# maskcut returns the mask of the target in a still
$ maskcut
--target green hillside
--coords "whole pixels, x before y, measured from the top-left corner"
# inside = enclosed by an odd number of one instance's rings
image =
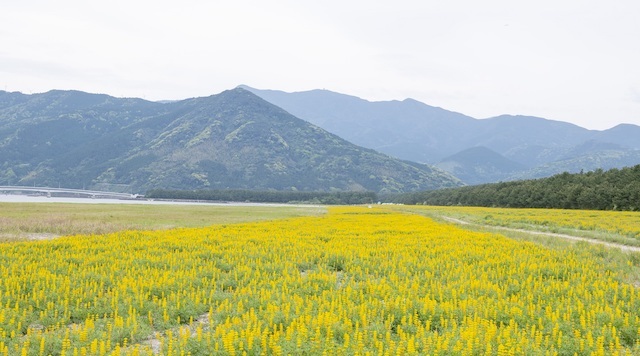
[[[37,95],[16,97],[13,92],[0,94],[0,184],[41,185],[71,187],[104,187],[141,192],[151,189],[244,189],[271,190],[404,192],[455,186],[462,184],[449,174],[429,166],[404,162],[352,144],[288,113],[245,90],[239,88],[208,97],[191,99],[170,103],[155,103],[137,99],[118,99],[104,95],[55,91]],[[2,100],[11,94],[13,100]]]

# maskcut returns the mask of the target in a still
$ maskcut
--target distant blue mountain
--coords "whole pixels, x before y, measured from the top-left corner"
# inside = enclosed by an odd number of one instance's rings
[[[604,131],[589,130],[570,123],[529,116],[505,115],[481,120],[413,100],[372,102],[355,97],[324,90],[315,90],[290,93],[274,90],[261,90],[243,86],[248,90],[298,117],[359,145],[379,151],[401,159],[430,164],[438,164],[442,167],[457,167],[458,172],[476,172],[474,176],[462,180],[468,183],[487,182],[515,177],[527,178],[539,175],[541,171],[535,168],[552,165],[554,171],[574,171],[577,165],[582,165],[585,171],[604,167],[602,157],[625,157],[624,159],[611,161],[615,168],[640,163],[634,152],[640,149],[640,126],[623,124]],[[478,169],[477,164],[469,156],[470,151],[473,158],[484,152],[490,160],[496,160],[495,153],[503,157],[506,161],[521,164],[521,169],[514,172],[508,170],[496,175],[497,171]],[[490,151],[467,150],[482,146]],[[590,152],[584,152],[585,145],[590,142]],[[440,164],[444,160],[449,164]]]
[[[435,166],[449,172],[463,181],[471,185],[508,180],[513,175],[526,169],[524,165],[515,162],[485,147],[480,146],[467,149],[457,153],[444,159]]]

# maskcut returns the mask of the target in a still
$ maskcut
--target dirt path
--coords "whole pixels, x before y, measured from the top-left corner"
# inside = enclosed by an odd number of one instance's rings
[[[529,230],[487,225],[475,223],[445,216],[438,216],[446,221],[461,225],[470,225],[501,230],[524,233],[535,235],[540,235],[556,237],[576,241],[583,241],[588,243],[597,244],[620,249],[624,251],[633,252],[640,252],[640,247],[630,246],[588,238],[556,233],[535,231]]]

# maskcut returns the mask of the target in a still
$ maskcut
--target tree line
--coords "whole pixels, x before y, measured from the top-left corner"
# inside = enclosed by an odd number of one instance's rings
[[[479,206],[489,207],[544,208],[607,210],[626,210],[633,211],[640,210],[640,164],[636,166],[606,171],[600,169],[586,173],[582,172],[575,174],[564,173],[542,179],[495,183],[431,191],[401,194],[392,198],[392,202],[407,204]]]
[[[145,195],[146,198],[155,199],[187,200],[222,201],[245,202],[274,203],[302,203],[336,205],[369,204],[377,201],[377,196],[375,192],[316,192],[294,191],[264,191],[242,190],[172,190],[156,189],[148,191]]]

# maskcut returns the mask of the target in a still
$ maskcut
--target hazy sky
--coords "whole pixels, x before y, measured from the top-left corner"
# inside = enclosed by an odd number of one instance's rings
[[[153,100],[207,96],[243,84],[262,89],[296,91],[323,88],[374,101],[410,98],[479,118],[508,114],[524,114],[571,122],[592,129],[606,129],[623,122],[640,124],[640,0],[591,1],[587,0],[491,1],[347,1],[259,1],[255,0],[219,1],[141,1],[7,0],[0,5],[0,90],[34,93],[57,89],[72,89]]]

